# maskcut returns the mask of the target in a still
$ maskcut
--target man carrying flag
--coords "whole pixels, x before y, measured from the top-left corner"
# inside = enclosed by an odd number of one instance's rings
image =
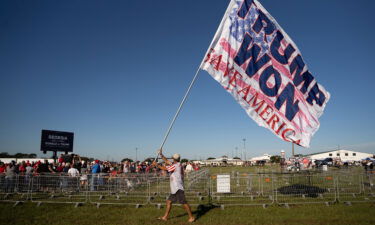
[[[297,46],[276,21],[257,0],[231,0],[223,18],[202,62],[193,79],[167,131],[160,148],[162,149],[174,123],[196,79],[200,69],[205,70],[230,93],[252,119],[259,125],[271,130],[275,135],[284,140],[308,148],[312,137],[319,128],[320,124],[318,119],[323,113],[325,107],[330,98],[330,94],[317,82],[308,69]],[[165,215],[159,219],[167,220],[170,210],[172,201],[180,201],[188,212],[190,217],[189,221],[194,221],[190,208],[186,203],[183,193],[181,167],[179,163],[179,157],[173,157],[174,161],[173,166],[163,155],[162,158],[170,167],[158,167],[171,172],[171,196],[167,201],[167,209]]]
[[[166,210],[164,216],[157,219],[167,221],[172,207],[172,203],[176,203],[177,202],[183,205],[184,208],[188,214],[189,217],[188,222],[194,222],[195,218],[192,214],[191,209],[185,198],[183,183],[184,176],[183,175],[183,169],[180,163],[180,155],[175,153],[172,157],[173,163],[168,160],[162,153],[161,149],[157,152],[165,162],[166,166],[162,166],[157,164],[154,160],[153,165],[158,167],[159,169],[167,171],[170,173],[170,185],[171,193],[166,202]]]

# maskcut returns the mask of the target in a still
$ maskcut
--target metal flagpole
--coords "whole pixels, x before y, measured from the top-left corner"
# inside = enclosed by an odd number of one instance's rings
[[[167,139],[174,124],[176,119],[178,116],[189,94],[191,89],[195,82],[199,73],[200,67],[200,65],[196,72],[185,94],[174,116],[164,137],[163,141],[159,149],[162,149]]]
[[[292,141],[292,156],[293,158],[295,154],[294,149],[294,143]]]
[[[200,70],[205,58],[207,55],[211,47],[215,40],[215,38],[220,31],[221,26],[222,27],[224,19],[225,19],[230,10],[232,2],[228,5],[228,7],[224,15],[214,36],[197,70],[185,94],[173,118],[165,135],[161,145],[159,149],[162,149],[168,137],[175,122],[175,121],[179,114],[188,96],[190,91],[196,80]],[[158,154],[155,159],[160,155]]]

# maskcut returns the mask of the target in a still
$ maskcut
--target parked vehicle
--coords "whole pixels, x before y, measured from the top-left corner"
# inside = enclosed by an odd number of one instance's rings
[[[333,166],[333,159],[331,158],[325,158],[327,159],[319,160],[315,160],[315,164],[317,168],[318,166],[318,168],[324,165],[331,166]]]

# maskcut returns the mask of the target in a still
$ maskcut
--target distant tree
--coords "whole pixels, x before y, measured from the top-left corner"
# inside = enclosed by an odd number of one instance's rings
[[[37,156],[37,154],[33,153],[29,154],[25,153],[17,153],[13,155],[9,154],[6,152],[1,152],[0,154],[0,158],[36,158]]]
[[[21,153],[17,153],[13,156],[16,158],[27,158],[28,156],[28,154]]]
[[[84,162],[89,162],[90,160],[90,158],[83,156],[81,156],[81,160],[86,161]]]
[[[180,162],[182,163],[186,163],[190,160],[186,159],[181,159]]]
[[[278,155],[274,155],[270,157],[271,164],[272,163],[280,163],[281,158],[282,157]]]
[[[236,156],[237,157],[232,158],[235,159],[240,159],[240,158]]]
[[[150,158],[147,158],[143,161],[146,162],[151,163],[156,159],[154,158],[148,157]]]
[[[129,158],[125,158],[120,161],[122,162],[126,161],[133,162],[133,160]]]
[[[208,160],[217,159],[213,157],[208,157],[207,160]]]
[[[28,158],[36,158],[37,156],[37,154],[33,153],[29,154],[28,153]]]
[[[0,155],[1,158],[10,158],[10,155],[6,152],[1,152]]]

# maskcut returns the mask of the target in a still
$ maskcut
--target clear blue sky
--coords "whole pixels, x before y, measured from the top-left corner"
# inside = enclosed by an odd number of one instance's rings
[[[135,158],[135,147],[139,148],[138,157],[154,156],[172,117],[210,42],[228,5],[229,0],[197,0],[193,1],[171,0],[155,1],[93,0],[67,1],[53,0],[1,0],[0,8],[0,152],[40,153],[40,137],[42,128],[75,132],[74,151],[79,154],[105,159]],[[295,152],[304,154],[332,149],[338,146],[371,153],[375,153],[375,108],[373,88],[375,82],[374,65],[374,42],[375,0],[350,0],[311,1],[291,0],[261,0],[262,4],[276,19],[297,45],[314,76],[331,94],[331,98],[322,117],[320,129],[313,138],[309,149],[297,148]],[[264,128],[257,126],[227,92],[205,72],[201,71],[197,82],[165,146],[166,154],[177,152],[188,158],[204,158],[226,154],[232,155],[236,147],[242,151],[243,147],[242,138],[246,138],[247,157],[265,153],[278,154],[282,148],[290,154],[291,144],[283,141]]]

